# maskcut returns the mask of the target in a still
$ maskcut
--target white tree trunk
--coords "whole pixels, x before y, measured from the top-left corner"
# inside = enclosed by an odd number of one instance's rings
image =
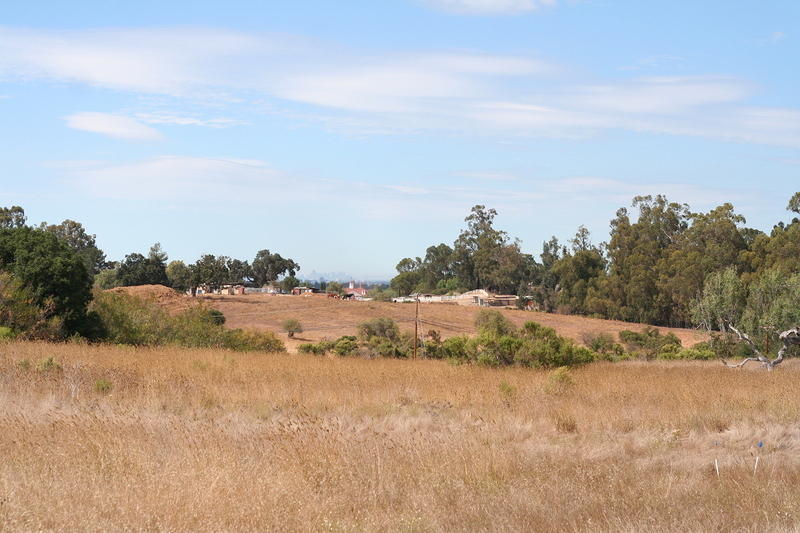
[[[800,345],[800,328],[795,328],[784,331],[779,334],[779,338],[783,343],[775,359],[771,360],[762,354],[752,339],[746,334],[740,331],[729,323],[728,328],[738,336],[739,340],[748,344],[754,352],[755,357],[748,358],[737,364],[730,364],[722,358],[723,364],[730,368],[736,368],[741,367],[751,361],[758,361],[768,370],[773,370],[773,368],[781,363],[790,347],[794,345]]]

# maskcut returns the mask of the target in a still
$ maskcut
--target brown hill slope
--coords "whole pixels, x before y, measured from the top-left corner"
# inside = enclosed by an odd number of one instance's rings
[[[303,340],[316,340],[354,334],[359,323],[374,317],[389,317],[397,321],[403,330],[413,331],[415,308],[414,304],[347,301],[329,299],[322,295],[311,295],[301,296],[253,294],[240,296],[210,295],[199,298],[225,314],[227,327],[280,331],[283,321],[289,318],[297,318],[306,330],[298,336]],[[530,320],[555,329],[561,335],[583,342],[585,336],[608,332],[616,339],[619,331],[626,330],[638,331],[647,326],[640,324],[589,318],[580,316],[543,313],[508,309],[500,309],[516,326]],[[420,329],[422,335],[430,329],[436,329],[446,338],[454,335],[475,333],[474,320],[479,308],[444,304],[420,304]],[[658,328],[663,332],[674,332],[686,347],[707,339],[706,334],[695,330],[676,328]]]
[[[172,314],[179,312],[199,303],[199,300],[190,297],[171,288],[161,285],[139,285],[113,288],[107,291],[110,292],[121,293],[156,302]]]

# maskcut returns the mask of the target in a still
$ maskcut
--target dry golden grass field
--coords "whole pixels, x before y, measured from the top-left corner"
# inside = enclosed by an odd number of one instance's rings
[[[800,363],[790,360],[771,374],[756,368],[734,371],[712,362],[597,363],[572,371],[571,378],[557,379],[545,371],[455,366],[439,361],[374,360],[171,348],[137,348],[13,342],[0,345],[0,531],[800,531]]]
[[[298,342],[317,341],[322,339],[354,334],[359,323],[374,317],[390,317],[397,321],[402,329],[413,332],[415,304],[332,300],[322,295],[297,296],[252,294],[240,296],[209,295],[200,299],[223,312],[227,320],[226,326],[250,329],[264,329],[280,332],[283,321],[289,318],[296,318],[302,323],[305,329],[299,341],[288,343],[290,351]],[[646,325],[574,316],[506,309],[502,309],[503,314],[518,326],[527,321],[535,321],[545,326],[554,328],[560,335],[582,342],[585,334],[610,333],[616,340],[619,330],[640,330]],[[476,333],[474,320],[479,308],[445,304],[420,304],[421,335],[430,329],[438,330],[444,338],[455,335]],[[685,347],[689,347],[707,338],[705,334],[696,330],[673,328],[660,328],[662,332],[673,332],[679,337]],[[176,301],[185,304],[186,298],[181,297]]]

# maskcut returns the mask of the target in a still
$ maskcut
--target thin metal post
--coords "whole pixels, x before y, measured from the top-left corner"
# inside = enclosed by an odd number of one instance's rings
[[[419,298],[417,295],[416,299],[415,310],[415,323],[414,342],[414,346],[413,355],[415,359],[417,358],[418,340],[418,330],[419,308]]]

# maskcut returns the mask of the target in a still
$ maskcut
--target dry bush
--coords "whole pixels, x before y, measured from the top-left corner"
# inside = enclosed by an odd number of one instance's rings
[[[12,342],[4,343],[0,352],[0,520],[2,531],[93,531],[146,530],[199,531],[265,530],[298,531],[654,531],[791,531],[800,521],[800,399],[796,393],[800,365],[790,360],[778,372],[732,371],[707,362],[597,363],[574,370],[568,394],[548,394],[549,373],[516,368],[491,369],[426,360],[336,358],[167,347],[143,348]],[[754,475],[753,460],[759,453],[761,465]]]

